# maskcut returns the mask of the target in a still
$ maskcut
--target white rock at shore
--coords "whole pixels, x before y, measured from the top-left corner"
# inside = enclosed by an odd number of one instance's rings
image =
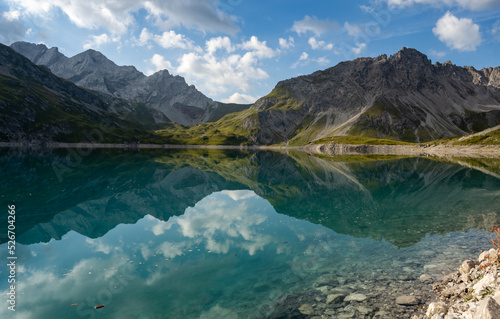
[[[443,281],[433,285],[433,290],[440,295],[440,301],[429,304],[426,314],[426,318],[437,319],[479,319],[500,318],[500,281],[498,277],[498,273],[500,266],[498,250],[492,249],[481,253],[477,260],[468,260],[464,261],[457,271],[446,276],[444,276]]]

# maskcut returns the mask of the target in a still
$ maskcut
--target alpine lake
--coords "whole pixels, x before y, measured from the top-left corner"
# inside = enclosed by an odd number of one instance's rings
[[[413,313],[425,311],[424,306],[433,297],[430,285],[456,269],[463,260],[477,258],[480,252],[491,248],[491,228],[500,224],[500,176],[498,172],[423,158],[409,158],[362,156],[314,156],[297,151],[291,152],[228,150],[139,150],[57,149],[41,152],[3,148],[0,152],[0,199],[2,203],[0,227],[0,290],[3,299],[0,318],[38,319],[93,318],[313,318],[410,318]],[[9,310],[9,258],[15,255],[15,312]],[[8,205],[15,206],[15,252],[9,256]],[[394,300],[401,295],[415,295],[422,303],[412,306],[397,305]]]

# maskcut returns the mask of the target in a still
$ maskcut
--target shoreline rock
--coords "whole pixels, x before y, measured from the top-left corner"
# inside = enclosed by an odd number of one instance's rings
[[[425,316],[419,316],[415,318],[444,319],[477,319],[500,318],[500,280],[498,273],[500,268],[499,255],[499,251],[495,249],[491,249],[481,253],[477,260],[466,260],[462,264],[455,272],[444,276],[443,280],[432,285],[432,289],[436,293],[438,297],[436,301],[429,304]]]
[[[444,144],[440,145],[427,146],[422,144],[410,145],[376,145],[354,144],[327,143],[325,144],[310,144],[302,147],[303,150],[309,153],[331,156],[336,155],[383,155],[406,156],[427,156],[448,157],[452,156],[459,157],[496,157],[500,155],[500,148],[497,146],[482,146],[478,145],[464,146],[452,146]]]

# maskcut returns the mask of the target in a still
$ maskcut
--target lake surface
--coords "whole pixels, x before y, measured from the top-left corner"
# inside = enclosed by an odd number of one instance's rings
[[[461,166],[419,158],[361,161],[357,158],[320,158],[301,153],[253,152],[211,150],[128,151],[114,150],[55,150],[44,154],[3,150],[0,154],[0,200],[3,204],[0,237],[0,290],[3,297],[9,292],[7,260],[7,205],[16,202],[16,312],[9,311],[6,300],[0,308],[0,318],[275,318],[294,294],[321,289],[320,276],[335,276],[334,285],[367,296],[370,308],[364,315],[346,302],[335,307],[358,317],[372,317],[383,310],[395,316],[403,316],[417,309],[395,308],[391,293],[420,294],[429,285],[418,278],[425,273],[435,280],[455,269],[464,259],[476,257],[482,249],[490,249],[490,228],[500,224],[500,180],[494,176]]]

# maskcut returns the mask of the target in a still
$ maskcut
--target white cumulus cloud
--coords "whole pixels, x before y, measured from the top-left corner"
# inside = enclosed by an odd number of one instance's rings
[[[19,11],[15,10],[14,11],[10,11],[6,12],[3,13],[3,17],[8,21],[14,21],[19,19],[21,14]]]
[[[295,21],[292,27],[292,31],[293,31],[300,35],[310,32],[314,34],[319,37],[323,34],[338,28],[338,23],[335,21],[331,21],[327,19],[325,20],[321,20],[314,16],[310,17],[311,16],[306,15],[303,20]]]
[[[225,13],[217,8],[218,1],[194,0],[170,0],[166,1],[160,0],[151,0],[144,3],[146,10],[156,19],[156,23],[166,29],[169,29],[175,26],[185,26],[189,28],[194,28],[204,32],[221,32],[229,34],[234,34],[240,31],[239,27],[235,23],[235,18]]]
[[[446,56],[446,52],[442,51],[439,51],[431,49],[430,51],[429,49],[429,55],[437,58],[441,58],[445,56]]]
[[[160,35],[156,35],[154,38],[157,43],[162,47],[167,49],[172,48],[191,49],[195,47],[193,41],[187,38],[181,34],[177,34],[175,31],[171,30],[167,31]]]
[[[366,43],[360,43],[358,44],[357,45],[357,46],[352,48],[352,51],[355,53],[353,54],[359,55],[362,51],[366,49]]]
[[[326,50],[331,50],[333,49],[333,45],[332,43],[328,43],[328,44],[324,41],[318,41],[315,37],[311,37],[308,42],[313,50],[323,49]]]
[[[143,28],[139,37],[139,39],[134,39],[133,42],[135,45],[142,46],[147,46],[152,49],[151,43],[153,42],[166,49],[178,49],[189,50],[202,51],[202,49],[194,44],[194,42],[183,34],[179,34],[172,30],[163,32],[162,34],[153,34],[148,31],[147,28]]]
[[[225,50],[228,54],[236,50],[235,49],[231,42],[230,38],[226,36],[227,37],[222,37],[218,36],[220,37],[213,38],[207,41],[206,44],[206,49],[207,53],[212,54],[218,50],[221,49]]]
[[[206,42],[206,48],[204,52],[192,52],[184,54],[179,60],[179,64],[175,72],[185,77],[188,82],[193,83],[202,91],[215,95],[225,93],[229,91],[238,92],[247,92],[253,85],[253,81],[266,79],[270,76],[258,66],[262,60],[271,58],[276,56],[279,52],[267,46],[266,41],[259,41],[257,37],[252,36],[250,40],[234,45],[227,39],[212,38]],[[216,50],[224,48],[223,54],[215,55]]]
[[[150,63],[154,65],[155,66],[155,70],[151,70],[146,73],[149,74],[149,75],[157,71],[162,70],[169,70],[169,71],[174,69],[170,61],[166,60],[165,59],[164,57],[158,54],[154,54],[154,56],[150,59]]]
[[[262,58],[271,58],[275,56],[276,56],[277,52],[272,49],[268,47],[266,41],[259,41],[257,37],[256,36],[252,36],[250,40],[241,44],[241,48],[246,49],[244,50],[252,51],[257,57]]]
[[[145,10],[158,26],[168,30],[175,26],[181,26],[206,32],[221,32],[231,34],[237,33],[240,29],[235,23],[235,18],[219,10],[217,1],[191,0],[171,0],[167,1],[157,0],[142,1],[128,0],[87,0],[83,1],[67,0],[9,0],[10,12],[17,11],[24,15],[31,16],[36,16],[49,19],[57,14],[59,10],[67,16],[73,24],[81,28],[94,29],[105,28],[109,33],[123,35],[136,23],[134,15],[141,10]]]
[[[92,49],[97,49],[106,44],[119,41],[119,38],[108,36],[108,35],[104,33],[100,35],[91,35],[89,40],[87,40],[83,46],[85,50]]]
[[[289,49],[295,46],[294,42],[294,38],[290,36],[288,40],[283,38],[279,38],[279,44],[281,49]]]
[[[303,66],[308,64],[309,60],[309,54],[306,52],[302,52],[302,53],[299,58],[291,67],[293,69],[297,68],[299,66]]]
[[[93,29],[106,28],[110,33],[117,34],[124,34],[134,22],[134,18],[132,13],[138,11],[141,7],[141,3],[129,0],[120,1],[106,0],[99,1],[95,0],[78,1],[64,0],[13,0],[9,2],[11,10],[17,10],[25,15],[43,17],[49,19],[59,10],[68,16],[71,22],[80,28]]]
[[[228,98],[222,100],[222,102],[227,103],[248,104],[253,104],[259,98],[244,94],[242,94],[237,92],[233,94]]]
[[[475,51],[482,42],[482,37],[479,29],[479,25],[473,23],[472,19],[464,18],[458,18],[449,12],[447,12],[444,16],[437,21],[436,25],[433,29],[434,34],[449,47],[461,51]]]

